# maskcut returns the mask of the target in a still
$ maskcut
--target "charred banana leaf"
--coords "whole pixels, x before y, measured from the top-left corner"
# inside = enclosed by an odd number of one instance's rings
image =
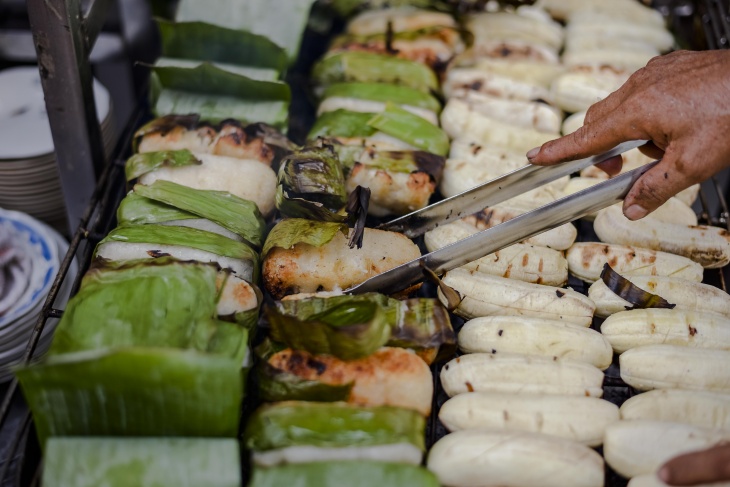
[[[350,360],[368,356],[387,342],[391,333],[384,309],[377,303],[370,300],[357,299],[355,300],[342,300],[342,303],[315,314],[295,316],[280,313],[275,306],[267,308],[267,316],[272,339],[286,344],[293,349],[305,350],[315,354],[329,354],[345,360]]]
[[[309,147],[293,153],[284,159],[279,169],[277,195],[277,207],[284,216],[295,218],[304,218],[314,220],[339,222],[344,220],[345,216],[341,213],[347,202],[347,194],[345,188],[345,180],[337,155],[331,147]]]

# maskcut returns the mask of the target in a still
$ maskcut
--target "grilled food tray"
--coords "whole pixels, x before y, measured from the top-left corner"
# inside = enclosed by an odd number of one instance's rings
[[[101,175],[90,203],[72,238],[71,243],[27,347],[25,361],[32,358],[41,332],[48,320],[60,318],[64,310],[53,307],[54,301],[60,289],[68,279],[72,261],[76,257],[81,270],[73,283],[73,294],[78,288],[80,279],[89,266],[94,247],[116,224],[115,210],[125,193],[124,163],[130,152],[132,136],[137,128],[151,117],[149,107],[144,97],[139,102],[112,155],[111,161]],[[30,413],[24,403],[16,381],[1,387],[0,421],[0,459],[8,459],[0,465],[0,487],[40,485],[41,457]],[[696,49],[730,48],[730,0],[658,0],[652,3],[669,18],[670,27],[681,46]],[[289,135],[295,142],[302,143],[315,118],[314,104],[307,86],[309,71],[312,65],[325,51],[332,34],[343,27],[336,23],[326,32],[308,29],[305,33],[299,58],[286,77],[292,88],[292,101],[290,111]],[[727,203],[728,185],[727,173],[703,183],[696,209],[702,223],[730,228]],[[438,420],[438,410],[448,398],[441,386],[439,378],[442,362],[431,366],[435,391],[431,416],[427,422],[426,440],[429,447],[448,432]],[[618,405],[633,395],[634,391],[621,380],[616,360],[604,373],[604,398]],[[730,265],[722,269],[706,270],[704,282],[728,290],[727,284],[730,280]],[[578,241],[598,241],[590,223],[578,221]],[[607,469],[606,487],[624,487],[627,481]],[[244,399],[243,422],[258,403],[254,394]],[[588,293],[586,284],[571,276],[568,285],[583,294]],[[419,291],[420,297],[435,297],[434,285],[426,283]],[[457,333],[465,321],[452,314],[452,322]],[[594,319],[593,328],[599,329],[601,319]],[[244,478],[248,477],[248,464],[244,461]],[[382,222],[372,218],[368,227]],[[423,240],[416,240],[424,253]]]

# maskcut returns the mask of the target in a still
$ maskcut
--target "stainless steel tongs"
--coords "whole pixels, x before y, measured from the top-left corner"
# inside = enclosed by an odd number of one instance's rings
[[[635,181],[659,161],[655,161],[584,190],[555,201],[488,229],[370,278],[362,283],[347,290],[348,293],[377,292],[391,294],[405,289],[424,279],[423,268],[428,268],[438,275],[471,262],[523,240],[595,212],[623,200]],[[528,165],[462,193],[446,199],[381,225],[379,229],[401,232],[412,239],[442,224],[449,223],[539,187],[545,184],[643,145],[647,141],[630,141],[620,144],[606,153],[587,158],[551,166]]]

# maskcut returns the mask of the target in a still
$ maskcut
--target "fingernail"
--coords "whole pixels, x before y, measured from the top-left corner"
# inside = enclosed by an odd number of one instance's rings
[[[667,467],[663,467],[658,471],[657,475],[660,480],[665,483],[670,481],[671,479],[671,475],[670,471]]]
[[[635,204],[628,207],[624,212],[626,217],[631,220],[638,220],[644,217],[648,214],[648,210],[637,204]]]
[[[532,159],[534,158],[539,154],[541,147],[536,147],[527,152],[526,156],[528,159]]]

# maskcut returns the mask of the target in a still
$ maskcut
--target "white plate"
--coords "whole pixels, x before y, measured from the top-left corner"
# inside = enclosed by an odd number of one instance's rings
[[[39,71],[36,66],[29,67],[15,67],[0,71],[0,159],[28,159],[53,152],[54,147],[47,115]],[[109,92],[95,79],[93,86],[98,120],[105,120],[109,112],[110,102]]]

